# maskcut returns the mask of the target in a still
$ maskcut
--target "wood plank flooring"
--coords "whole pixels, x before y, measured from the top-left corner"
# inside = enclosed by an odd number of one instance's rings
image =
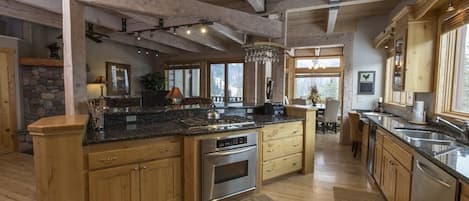
[[[314,173],[309,175],[303,175],[299,174],[289,175],[278,179],[263,186],[262,192],[270,197],[275,201],[334,201],[333,186],[361,191],[372,192],[379,192],[373,180],[368,175],[365,168],[360,163],[360,161],[353,158],[350,146],[345,146],[338,144],[338,135],[326,135],[318,134],[316,140],[315,167]]]
[[[34,171],[33,156],[25,154],[19,153],[0,153],[0,201],[36,201],[35,191],[36,192]]]

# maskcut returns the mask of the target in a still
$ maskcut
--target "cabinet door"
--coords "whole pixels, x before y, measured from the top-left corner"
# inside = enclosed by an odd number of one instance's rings
[[[396,175],[395,183],[399,185],[395,185],[395,201],[410,201],[410,197],[412,181],[412,174],[406,169],[401,165],[398,163],[395,167],[396,171],[395,175]]]
[[[382,166],[382,153],[383,149],[382,148],[382,144],[377,143],[375,147],[375,154],[374,167],[374,171],[373,175],[377,184],[380,185],[381,185]]]
[[[166,159],[158,160],[146,163],[142,163],[140,166],[141,196],[141,201],[174,201],[181,200],[181,191],[180,193],[181,185],[180,162],[180,158],[172,158]]]
[[[395,201],[396,185],[396,167],[397,163],[389,153],[384,149],[383,153],[383,157],[382,166],[383,167],[382,172],[382,179],[381,188],[383,193],[388,201]]]
[[[139,182],[139,165],[127,165],[118,167],[105,169],[101,170],[91,171],[89,174],[89,191],[90,201],[140,201]]]

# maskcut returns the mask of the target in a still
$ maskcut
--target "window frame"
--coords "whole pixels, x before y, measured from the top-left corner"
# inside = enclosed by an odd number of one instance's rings
[[[207,94],[209,98],[213,99],[211,93],[211,68],[212,64],[223,64],[224,66],[224,78],[225,82],[224,91],[223,103],[227,104],[232,103],[243,103],[245,99],[246,94],[245,85],[246,65],[246,63],[242,60],[230,60],[228,61],[211,61],[207,63],[207,72],[208,76],[207,81],[208,85],[207,86]],[[242,98],[241,102],[229,102],[227,95],[228,95],[228,65],[231,64],[236,64],[234,63],[239,63],[243,64],[243,89]]]
[[[202,83],[201,81],[202,77],[202,73],[201,66],[198,64],[185,64],[183,65],[167,65],[165,69],[164,70],[165,78],[167,89],[169,89],[171,80],[170,78],[169,71],[172,70],[183,70],[182,77],[182,84],[183,88],[179,90],[183,91],[182,92],[186,91],[184,89],[186,85],[186,75],[185,70],[189,70],[198,69],[199,71],[199,96],[194,96],[192,95],[193,93],[192,89],[193,89],[192,77],[191,76],[191,81],[189,83],[190,92],[190,96],[183,95],[186,97],[201,97],[202,87]],[[175,83],[174,79],[173,81],[173,85]]]
[[[435,112],[439,115],[467,120],[469,120],[469,112],[467,113],[462,112],[454,110],[454,102],[455,85],[456,79],[455,79],[458,66],[457,64],[458,60],[458,50],[462,47],[457,44],[459,44],[459,29],[440,34],[439,37],[440,39],[437,58],[438,58],[438,64],[436,77],[437,81],[435,96]],[[469,25],[464,25],[468,27],[465,31],[469,31]]]
[[[299,68],[297,65],[298,60],[309,60],[326,59],[333,59],[338,58],[340,63],[338,67],[334,66],[335,67],[329,66],[325,66],[325,69],[315,69],[317,70],[335,69],[341,69],[343,65],[343,56],[338,55],[336,56],[313,56],[295,57],[294,60],[294,64],[295,70],[299,70],[297,69],[303,70],[307,69],[308,70],[314,70],[314,69],[310,69],[307,67],[303,67]]]

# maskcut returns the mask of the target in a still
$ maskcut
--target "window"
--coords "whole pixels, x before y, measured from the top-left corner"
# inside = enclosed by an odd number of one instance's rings
[[[322,57],[320,58],[308,58],[296,59],[296,68],[306,68],[310,69],[327,68],[340,68],[341,66],[341,61],[340,57]]]
[[[165,72],[167,83],[166,87],[169,91],[171,87],[175,86],[179,88],[185,97],[195,97],[200,96],[200,69],[197,67],[183,67],[173,66],[169,68],[171,69],[165,70]]]
[[[234,103],[243,101],[243,93],[244,63],[217,63],[215,64],[210,64],[210,96],[214,102],[221,102]]]
[[[468,29],[469,25],[465,25],[457,30],[456,56],[455,63],[453,90],[453,99],[452,110],[456,112],[465,113],[469,113],[469,31]]]
[[[319,77],[309,76],[311,77],[305,76],[297,75],[295,82],[295,98],[308,98],[312,87],[316,86],[321,97],[321,102],[325,102],[326,98],[332,98],[336,100],[341,100],[339,99],[340,79],[339,75],[327,77]]]

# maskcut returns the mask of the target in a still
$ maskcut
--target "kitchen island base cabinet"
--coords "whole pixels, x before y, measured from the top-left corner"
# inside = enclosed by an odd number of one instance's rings
[[[89,172],[89,189],[90,201],[177,201],[181,200],[181,183],[180,158],[169,158],[137,164],[104,169]]]

